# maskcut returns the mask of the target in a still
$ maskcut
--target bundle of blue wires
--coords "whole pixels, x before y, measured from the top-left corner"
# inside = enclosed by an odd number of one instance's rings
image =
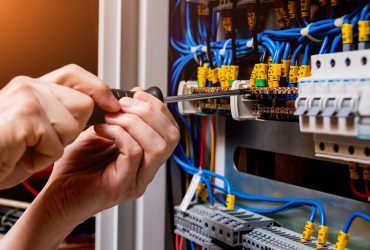
[[[257,35],[258,44],[258,49],[261,54],[261,61],[265,60],[265,53],[268,52],[271,56],[274,63],[279,63],[283,60],[287,60],[292,52],[292,66],[296,65],[299,54],[303,53],[302,65],[308,65],[309,57],[315,48],[319,54],[332,53],[336,52],[341,44],[342,37],[341,28],[336,26],[336,19],[329,19],[315,22],[307,25],[306,29],[311,36],[321,41],[321,47],[312,46],[318,42],[311,41],[308,36],[302,35],[302,28],[294,28],[280,31],[266,30]],[[244,209],[261,214],[276,213],[288,209],[303,205],[312,207],[312,209],[309,221],[314,222],[318,210],[320,214],[320,221],[321,225],[326,225],[326,216],[323,206],[317,201],[308,199],[296,198],[282,198],[253,195],[243,192],[238,191],[232,187],[228,179],[211,171],[195,167],[194,162],[187,157],[180,143],[172,157],[172,158],[184,171],[192,175],[197,174],[201,175],[201,181],[205,184],[209,194],[209,201],[212,206],[215,199],[225,204],[224,198],[213,194],[212,187],[226,194],[232,194],[241,199],[277,203],[283,203],[282,205],[268,209],[254,208],[237,205],[235,207]],[[179,57],[174,63],[171,69],[171,84],[169,92],[170,95],[176,95],[180,77],[185,68],[196,59],[201,57],[208,56],[203,49],[206,45],[207,30],[204,21],[198,18],[198,35],[194,36],[191,28],[195,25],[191,23],[192,7],[190,3],[186,3],[185,10],[185,22],[186,32],[184,32],[182,37],[170,37],[170,43],[179,55]],[[211,53],[215,66],[230,65],[233,60],[231,40],[221,40],[219,41],[212,41],[210,45]],[[359,20],[368,20],[370,17],[370,4],[360,6],[344,18],[344,23],[350,23],[356,25]],[[246,46],[252,42],[252,38],[236,40],[236,53],[237,57],[243,57],[253,53],[253,48]],[[185,117],[178,112],[177,106],[173,106],[173,110],[183,123],[186,131],[190,134],[191,127]],[[181,0],[177,0],[175,6],[173,16],[181,16]],[[222,180],[225,184],[225,188],[220,187],[211,183],[210,177]],[[217,18],[215,13],[210,13],[214,16],[212,26],[212,33],[214,34],[217,28]],[[292,49],[290,43],[294,40],[298,42],[297,48]],[[181,31],[182,24],[177,18],[175,24]]]
[[[316,215],[316,210],[319,210],[320,214],[320,225],[326,225],[326,217],[324,209],[322,205],[318,202],[314,200],[298,198],[282,198],[253,195],[238,191],[232,187],[230,183],[226,177],[222,176],[208,170],[200,170],[192,165],[190,159],[188,159],[183,151],[181,144],[178,148],[177,153],[182,154],[182,159],[175,154],[172,157],[175,162],[186,172],[191,175],[198,174],[207,176],[204,180],[210,195],[212,192],[212,196],[210,196],[210,200],[217,199],[220,203],[226,204],[223,198],[217,196],[213,196],[212,189],[208,186],[206,182],[209,181],[208,176],[213,177],[221,180],[225,183],[225,188],[220,187],[216,185],[212,184],[213,187],[227,194],[232,194],[239,198],[247,200],[260,201],[266,202],[281,203],[286,203],[282,205],[275,208],[269,209],[261,209],[245,207],[238,205],[237,204],[236,208],[242,208],[249,211],[263,214],[272,213],[276,213],[284,210],[293,208],[300,205],[307,205],[312,207],[311,215],[309,221],[314,222]]]

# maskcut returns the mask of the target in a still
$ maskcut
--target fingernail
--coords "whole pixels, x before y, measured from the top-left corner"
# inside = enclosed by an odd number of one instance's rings
[[[135,95],[135,98],[142,101],[147,101],[148,99],[148,93],[141,91],[139,93],[138,91]]]
[[[121,98],[119,102],[120,102],[121,106],[124,107],[128,108],[128,107],[132,106],[132,105],[134,101],[132,98],[124,97],[125,98]]]
[[[119,100],[113,96],[111,96],[110,100],[111,108],[112,106],[112,111],[114,110],[116,111],[120,109],[121,107],[120,103],[119,105]]]

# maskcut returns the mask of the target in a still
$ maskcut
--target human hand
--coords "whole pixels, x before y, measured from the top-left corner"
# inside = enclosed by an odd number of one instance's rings
[[[0,130],[2,135],[0,141],[0,188],[10,187],[20,182],[39,170],[50,165],[62,156],[65,146],[71,143],[85,127],[94,105],[94,100],[101,108],[111,112],[117,112],[120,108],[118,101],[114,98],[106,84],[90,73],[75,65],[68,65],[37,79],[22,76],[15,78],[0,91]]]
[[[113,206],[123,201],[133,200],[143,194],[147,186],[151,182],[160,166],[165,162],[173,151],[179,140],[179,130],[178,125],[165,105],[156,98],[144,92],[137,92],[133,98],[121,98],[122,113],[106,114],[107,124],[98,125],[83,132],[75,142],[66,148],[65,154],[55,165],[47,187],[50,196],[59,198],[58,205],[62,204],[63,210],[60,216],[66,220],[72,220],[79,221],[97,213],[102,210]]]
[[[52,249],[77,225],[84,220],[100,211],[115,205],[121,202],[131,200],[141,196],[159,168],[171,154],[179,140],[179,129],[174,119],[165,105],[156,98],[144,92],[137,92],[133,98],[122,98],[120,102],[122,109],[121,113],[106,115],[107,124],[92,127],[82,133],[72,144],[67,147],[63,156],[54,166],[52,174],[47,184],[26,212],[3,240],[3,246],[20,249],[31,244],[37,249]],[[24,241],[13,241],[17,238],[24,238]],[[32,240],[41,234],[36,243]],[[27,234],[27,239],[21,236]]]

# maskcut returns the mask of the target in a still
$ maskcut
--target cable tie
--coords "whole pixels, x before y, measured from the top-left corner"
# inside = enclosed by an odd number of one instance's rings
[[[344,20],[344,18],[337,18],[336,20],[335,18],[334,25],[334,26],[338,27],[342,27]]]
[[[200,65],[200,62],[199,61],[196,52],[197,54],[198,49],[202,47],[200,44],[199,46],[193,47],[195,46],[190,47],[192,48],[190,49],[193,54],[195,62]]]
[[[249,48],[254,48],[254,41],[252,37],[251,39],[247,41],[246,46]]]
[[[301,35],[306,37],[312,41],[315,42],[319,43],[323,41],[321,40],[320,40],[314,37],[309,34],[309,27],[312,25],[310,24],[304,28],[300,30],[300,33]]]
[[[226,50],[227,44],[232,40],[230,39],[226,41],[223,47],[219,52],[220,55],[224,56],[226,52]]]
[[[345,16],[342,16],[342,17],[335,19],[334,24],[334,26],[338,27],[342,27],[342,26],[344,22]]]
[[[192,53],[196,53],[200,47],[203,47],[201,45],[194,47],[193,45],[190,50],[191,50]]]

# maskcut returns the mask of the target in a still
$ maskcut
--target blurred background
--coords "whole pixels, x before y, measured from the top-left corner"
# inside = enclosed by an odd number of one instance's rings
[[[57,68],[70,63],[75,63],[94,73],[97,73],[98,41],[98,0],[85,0],[81,1],[71,0],[1,0],[0,5],[0,89],[14,77],[18,75],[25,75],[35,77],[42,75]]]

